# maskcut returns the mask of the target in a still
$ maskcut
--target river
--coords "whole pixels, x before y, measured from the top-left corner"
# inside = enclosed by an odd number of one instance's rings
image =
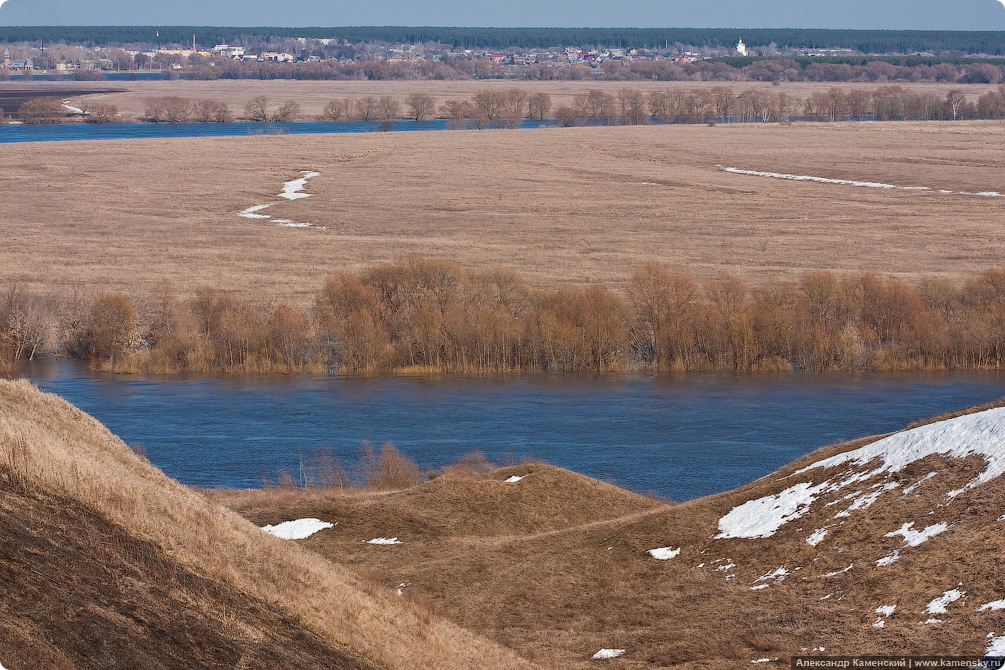
[[[532,457],[640,492],[651,491],[675,500],[685,500],[731,489],[752,481],[823,445],[905,427],[911,421],[1005,396],[1005,375],[997,373],[961,373],[743,376],[719,375],[676,377],[638,374],[591,377],[546,376],[418,378],[128,376],[96,373],[67,361],[41,361],[24,370],[42,389],[56,393],[97,418],[129,444],[143,446],[150,461],[185,484],[209,487],[256,487],[283,468],[296,474],[301,458],[320,448],[333,448],[347,463],[355,460],[364,439],[378,446],[389,440],[423,467],[436,468],[478,448],[495,462]]]
[[[300,121],[289,123],[234,122],[226,123],[122,123],[106,124],[72,123],[31,125],[27,124],[0,125],[0,144],[51,141],[170,138],[197,137],[224,137],[287,134],[338,134],[386,131],[393,132],[447,130],[449,122],[445,119],[432,119],[427,121],[397,120],[392,123],[349,121],[336,122]],[[519,128],[528,129],[554,124],[549,120],[524,119]],[[475,128],[474,124],[468,124],[468,128]]]

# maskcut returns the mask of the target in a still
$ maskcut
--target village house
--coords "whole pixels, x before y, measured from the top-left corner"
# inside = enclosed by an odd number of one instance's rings
[[[12,60],[9,49],[5,49],[3,56],[3,69],[18,71],[28,71],[34,69],[34,62],[29,58],[22,60]]]

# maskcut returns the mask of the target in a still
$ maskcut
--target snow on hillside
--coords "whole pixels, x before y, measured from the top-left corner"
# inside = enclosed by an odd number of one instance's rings
[[[267,525],[262,527],[263,531],[280,538],[289,540],[298,539],[304,539],[322,530],[334,527],[337,523],[333,523],[325,522],[315,518],[304,518],[285,522],[275,525]]]
[[[831,477],[818,484],[800,482],[778,493],[751,500],[735,507],[718,521],[720,533],[715,538],[764,538],[772,536],[781,526],[804,515],[817,498],[883,475],[890,475],[928,456],[939,455],[947,458],[962,459],[972,455],[982,456],[986,463],[984,470],[966,485],[947,494],[949,500],[970,489],[985,483],[1005,473],[1005,408],[998,408],[935,423],[899,433],[854,450],[821,460],[797,471],[794,475],[822,473]],[[854,511],[868,507],[882,494],[900,486],[894,482],[880,482],[871,486],[872,492],[858,491],[848,496],[856,498],[847,509],[837,514],[835,518],[848,516]],[[945,524],[937,524],[918,531],[912,529],[913,523],[909,523],[887,535],[904,535],[906,546],[916,546],[946,529]],[[840,471],[828,473],[840,466],[867,466],[875,468],[868,471],[851,474]],[[811,537],[819,542],[823,537],[818,529]]]

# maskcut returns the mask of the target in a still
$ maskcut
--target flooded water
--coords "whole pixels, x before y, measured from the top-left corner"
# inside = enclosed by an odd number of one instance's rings
[[[151,377],[96,374],[68,361],[44,361],[25,371],[42,389],[55,392],[100,420],[129,444],[143,446],[150,461],[184,483],[201,486],[254,487],[283,468],[296,473],[300,460],[314,449],[332,447],[346,461],[354,461],[363,439],[379,445],[389,440],[423,467],[438,467],[478,448],[494,461],[530,456],[638,491],[652,491],[679,501],[728,490],[756,479],[823,445],[901,428],[917,419],[1005,396],[1005,376],[996,373],[802,376],[710,376],[666,377],[643,375],[588,377],[341,378],[337,377]]]

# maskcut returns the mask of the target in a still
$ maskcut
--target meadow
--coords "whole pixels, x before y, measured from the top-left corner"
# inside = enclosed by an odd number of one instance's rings
[[[603,284],[616,289],[641,261],[658,260],[704,281],[725,272],[754,285],[773,279],[795,280],[811,269],[844,272],[868,269],[914,282],[926,276],[956,279],[1001,263],[1005,238],[999,226],[1001,198],[973,194],[1001,190],[1005,171],[999,150],[1005,128],[998,122],[860,123],[556,128],[415,133],[42,143],[5,146],[0,185],[0,233],[7,242],[0,267],[0,282],[68,294],[115,290],[149,294],[167,285],[183,298],[206,286],[256,300],[305,305],[313,300],[318,285],[330,272],[358,270],[411,254],[451,260],[476,269],[511,267],[536,286]],[[888,184],[904,188],[875,188],[731,173],[726,168]],[[304,171],[316,171],[296,200],[277,197],[286,182],[302,177]],[[241,218],[241,212],[266,203],[271,219]],[[278,225],[272,219],[312,225],[301,229]]]

